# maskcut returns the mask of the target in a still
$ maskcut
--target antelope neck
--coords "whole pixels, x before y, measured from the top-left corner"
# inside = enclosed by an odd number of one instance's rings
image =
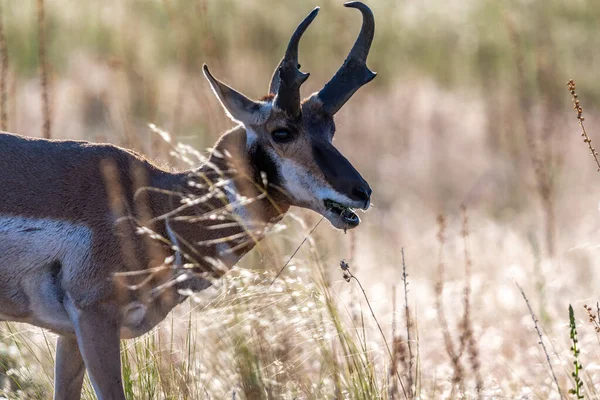
[[[202,267],[213,269],[216,260],[229,268],[254,247],[272,225],[280,221],[290,207],[283,196],[269,186],[265,189],[265,181],[270,182],[261,169],[263,165],[269,165],[272,160],[264,160],[265,153],[256,142],[248,148],[245,128],[240,126],[224,134],[217,142],[206,163],[197,169],[177,174],[164,174],[156,179],[153,186],[165,190],[165,193],[153,192],[150,202],[154,209],[154,216],[168,215],[159,229],[186,254]],[[181,208],[176,214],[172,211]],[[187,200],[188,206],[182,207]]]

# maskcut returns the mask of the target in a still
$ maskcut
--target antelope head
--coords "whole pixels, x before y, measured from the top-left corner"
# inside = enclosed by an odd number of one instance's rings
[[[333,145],[335,130],[334,116],[358,89],[377,75],[366,67],[366,60],[374,34],[374,18],[370,9],[362,2],[349,2],[344,6],[358,9],[362,13],[363,21],[361,31],[346,60],[331,80],[318,92],[301,101],[300,87],[310,75],[299,70],[298,55],[299,42],[304,32],[317,15],[319,8],[315,8],[298,26],[290,39],[285,55],[275,70],[271,82],[268,95],[260,101],[254,101],[215,78],[204,64],[204,73],[212,88],[230,118],[244,127],[246,132],[246,148],[251,160],[260,160],[260,169],[266,173],[270,185],[281,188],[284,193],[287,204],[311,209],[323,215],[338,229],[354,228],[361,222],[354,209],[369,209],[372,189],[356,169]]]

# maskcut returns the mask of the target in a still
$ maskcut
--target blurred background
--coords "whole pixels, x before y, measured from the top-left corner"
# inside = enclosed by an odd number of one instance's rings
[[[366,360],[373,360],[379,398],[404,398],[402,391],[394,387],[388,353],[359,287],[345,283],[336,265],[345,258],[362,285],[396,358],[406,347],[402,254],[403,248],[407,273],[413,368],[399,371],[406,384],[416,370],[411,394],[423,398],[561,398],[574,384],[568,308],[572,303],[579,332],[586,396],[597,399],[600,387],[600,341],[583,305],[597,306],[599,281],[599,176],[586,144],[582,140],[566,81],[574,78],[591,142],[600,144],[599,34],[600,7],[596,0],[420,0],[368,0],[376,19],[376,34],[367,64],[379,76],[360,90],[336,116],[338,128],[335,143],[374,188],[373,208],[363,215],[361,227],[345,235],[322,223],[311,238],[333,302],[339,306],[352,334],[364,339]],[[312,75],[302,89],[305,96],[320,89],[341,65],[360,29],[360,13],[342,7],[342,1],[194,0],[115,0],[76,2],[64,0],[0,0],[7,55],[4,75],[6,102],[2,105],[8,131],[30,136],[44,135],[41,73],[48,74],[50,137],[109,142],[140,151],[164,166],[184,167],[147,125],[151,123],[170,133],[176,141],[201,149],[211,146],[231,125],[201,74],[203,62],[218,77],[252,98],[266,95],[270,78],[297,23],[317,4],[323,8],[300,44],[300,63]],[[233,391],[241,398],[353,398],[375,398],[349,389],[338,391],[337,380],[321,381],[320,389],[295,383],[301,373],[266,378],[275,361],[256,365],[264,374],[259,392],[248,391],[239,365],[210,369],[209,354],[194,361],[198,371],[198,394],[142,394],[136,385],[129,398],[230,398]],[[9,398],[48,398],[51,388],[53,336],[26,325],[0,326],[0,382]],[[293,218],[286,219],[287,234],[269,237],[275,266],[280,266],[320,217],[295,209],[308,226],[304,228]],[[322,355],[314,341],[296,341],[293,348],[305,355],[300,363],[307,378]],[[252,271],[269,270],[259,251],[246,257],[240,265]],[[548,362],[518,284],[527,296],[550,356]],[[184,321],[215,316],[186,304]],[[227,327],[215,326],[198,334],[197,342],[222,334]],[[313,251],[301,251],[296,265],[314,268]],[[294,310],[285,310],[289,322],[277,322],[293,331]],[[40,61],[40,38],[45,44],[46,67]],[[206,385],[206,379],[222,379],[221,385]],[[45,16],[40,26],[40,6]]]

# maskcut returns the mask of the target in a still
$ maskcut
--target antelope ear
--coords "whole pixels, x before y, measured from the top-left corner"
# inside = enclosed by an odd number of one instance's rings
[[[211,87],[227,114],[233,121],[241,123],[245,125],[256,125],[265,123],[270,114],[271,107],[269,103],[253,101],[241,93],[215,78],[210,72],[206,64],[203,64],[203,72]]]

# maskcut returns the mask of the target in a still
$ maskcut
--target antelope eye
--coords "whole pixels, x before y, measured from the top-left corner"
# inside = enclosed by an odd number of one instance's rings
[[[294,137],[293,133],[289,130],[285,129],[276,129],[271,133],[273,140],[277,143],[286,143],[291,141]]]

